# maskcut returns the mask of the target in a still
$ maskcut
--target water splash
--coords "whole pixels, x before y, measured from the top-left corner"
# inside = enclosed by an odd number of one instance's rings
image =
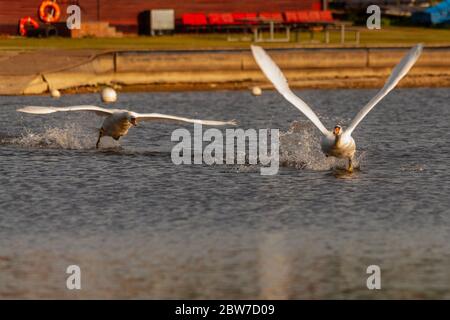
[[[25,128],[23,133],[18,137],[11,138],[6,141],[2,141],[5,143],[14,144],[26,147],[50,148],[75,150],[90,149],[95,148],[96,136],[96,130],[88,130],[75,124],[68,124],[63,127],[48,127],[42,132],[37,133],[27,128]],[[113,144],[117,148],[117,143],[111,139],[111,141],[105,137],[102,141],[102,146],[109,147]]]
[[[319,136],[317,131],[311,123],[305,122],[294,121],[286,132],[280,132],[280,165],[288,167],[293,167],[297,169],[308,169],[320,171],[329,170],[335,168],[345,168],[347,164],[347,160],[343,159],[339,159],[332,157],[327,157],[322,153],[320,145],[321,141],[321,136]],[[354,167],[359,167],[362,159],[364,157],[364,153],[362,153],[354,158]]]

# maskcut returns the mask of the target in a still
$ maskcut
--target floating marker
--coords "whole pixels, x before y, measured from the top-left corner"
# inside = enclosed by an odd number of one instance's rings
[[[61,97],[61,94],[59,90],[55,89],[51,89],[50,92],[51,97],[57,99]]]
[[[112,88],[111,87],[107,87],[103,89],[101,93],[102,101],[106,103],[110,103],[118,101],[117,100],[117,95],[116,91]]]
[[[262,93],[262,89],[260,87],[256,86],[252,88],[252,94],[255,96],[260,96]]]

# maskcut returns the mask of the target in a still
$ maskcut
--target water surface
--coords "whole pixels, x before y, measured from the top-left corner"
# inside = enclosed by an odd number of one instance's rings
[[[117,106],[144,112],[157,112],[209,119],[238,119],[240,128],[278,128],[282,131],[281,158],[284,165],[276,176],[260,176],[259,166],[221,165],[173,165],[169,152],[176,143],[169,141],[172,131],[181,126],[170,124],[142,123],[118,144],[109,139],[102,143],[109,149],[95,150],[97,129],[102,121],[97,116],[84,113],[37,116],[16,113],[14,109],[26,105],[48,105],[101,104],[97,95],[70,95],[56,101],[46,97],[0,97],[0,141],[0,298],[334,298],[450,298],[450,173],[449,89],[419,89],[397,89],[380,103],[354,132],[360,169],[351,176],[335,177],[332,168],[342,164],[324,158],[318,147],[318,131],[295,109],[274,92],[267,91],[260,97],[253,97],[247,92],[203,92],[120,94]],[[376,90],[299,90],[298,94],[315,109],[328,128],[339,122],[345,125],[374,94]],[[66,266],[76,264],[82,268],[82,291],[66,290]],[[382,273],[382,290],[372,292],[366,288],[366,267],[373,264],[380,265]]]

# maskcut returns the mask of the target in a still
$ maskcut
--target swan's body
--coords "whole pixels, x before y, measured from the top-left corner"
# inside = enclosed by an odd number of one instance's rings
[[[354,139],[348,135],[344,135],[329,135],[322,138],[321,146],[322,150],[325,155],[340,158],[352,158],[356,150],[356,145]]]
[[[332,131],[327,130],[318,117],[307,104],[293,93],[289,87],[286,79],[280,69],[261,47],[251,45],[252,53],[258,65],[280,94],[307,116],[323,134],[321,145],[323,153],[327,156],[332,156],[338,158],[345,158],[349,160],[348,170],[353,171],[352,161],[357,148],[355,142],[351,135],[353,131],[360,122],[381,99],[389,93],[408,72],[417,60],[422,52],[422,45],[419,44],[414,47],[408,53],[393,70],[390,76],[383,87],[356,116],[345,131],[337,124]]]
[[[120,139],[120,137],[125,136],[133,125],[131,121],[132,115],[130,112],[126,111],[121,112],[119,111],[110,116],[105,118],[102,125],[101,129],[103,130],[102,135],[105,136],[109,136],[116,140]]]
[[[118,141],[121,137],[126,135],[132,126],[137,126],[138,121],[171,121],[178,122],[195,123],[205,125],[219,126],[226,125],[236,125],[235,121],[222,121],[206,120],[192,119],[155,113],[147,113],[143,114],[127,110],[117,109],[107,109],[95,106],[86,105],[82,106],[63,107],[61,108],[55,107],[45,107],[29,106],[16,110],[20,112],[35,114],[47,114],[56,112],[79,111],[84,111],[93,112],[100,116],[105,116],[102,126],[99,131],[99,135],[96,146],[98,148],[100,140],[103,136],[109,136]]]

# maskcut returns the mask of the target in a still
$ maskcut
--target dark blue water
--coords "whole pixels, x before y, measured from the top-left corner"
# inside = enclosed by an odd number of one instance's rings
[[[209,119],[238,119],[240,128],[279,128],[281,132],[281,160],[284,165],[276,176],[260,176],[259,166],[229,165],[173,165],[170,154],[175,143],[170,141],[172,131],[181,126],[172,124],[143,123],[118,143],[105,140],[106,149],[94,150],[101,118],[85,113],[38,116],[17,113],[14,109],[27,105],[51,105],[100,104],[98,95],[70,95],[56,101],[46,97],[0,97],[0,298],[372,298],[450,298],[450,129],[450,89],[396,89],[368,115],[353,134],[358,146],[358,170],[352,175],[335,175],[336,162],[324,158],[319,149],[319,133],[299,112],[274,92],[267,91],[260,97],[253,97],[247,92],[205,92],[121,94],[115,107]],[[376,90],[303,90],[296,92],[315,109],[328,128],[339,122],[345,125],[374,94]],[[72,264],[80,265],[82,272],[82,291],[66,290],[66,267]],[[382,290],[372,291],[366,288],[366,267],[373,264],[381,266]]]

